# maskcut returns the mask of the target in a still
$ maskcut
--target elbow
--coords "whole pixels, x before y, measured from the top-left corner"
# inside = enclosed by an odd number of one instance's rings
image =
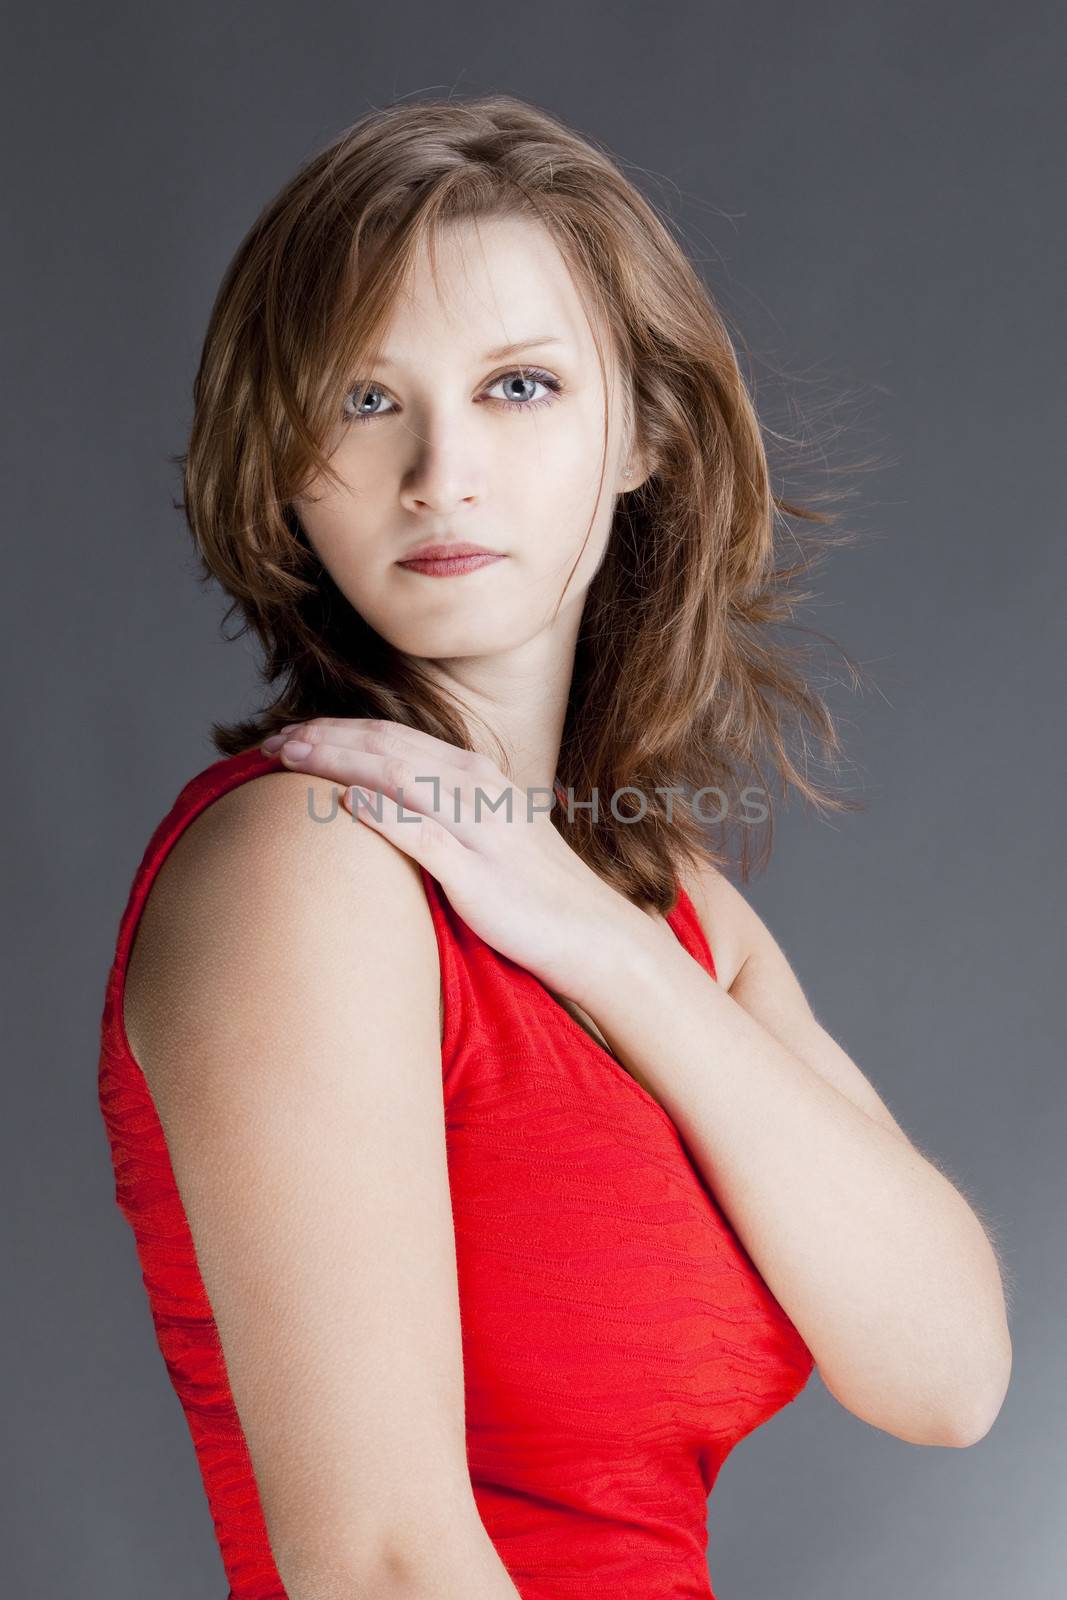
[[[991,1352],[987,1354],[983,1372],[972,1380],[965,1403],[958,1406],[948,1442],[951,1447],[965,1448],[980,1442],[989,1433],[1001,1410],[1009,1386],[1012,1368],[1013,1349],[1006,1314],[999,1319],[995,1333],[990,1339]]]
[[[987,1351],[982,1361],[968,1361],[958,1354],[951,1377],[951,1388],[947,1379],[934,1380],[928,1367],[923,1380],[916,1381],[915,1373],[894,1388],[881,1381],[872,1392],[868,1383],[858,1396],[854,1386],[836,1385],[822,1374],[831,1393],[859,1419],[909,1444],[964,1449],[980,1442],[989,1433],[1003,1405],[1011,1375],[1012,1346],[1005,1326],[992,1354]]]
[[[966,1414],[957,1414],[944,1423],[933,1436],[913,1441],[948,1448],[960,1449],[971,1447],[984,1439],[991,1429],[1000,1409],[998,1405]]]
[[[987,1436],[1001,1410],[1006,1393],[1010,1376],[1010,1357],[1007,1369],[997,1382],[982,1391],[972,1394],[970,1406],[963,1408],[957,1408],[944,1437],[940,1442],[949,1448],[965,1448],[975,1445]]]
[[[970,1426],[958,1423],[955,1429],[936,1441],[942,1448],[967,1448],[980,1442],[991,1429],[996,1413]]]
[[[957,1390],[950,1404],[938,1408],[938,1422],[927,1431],[917,1431],[915,1435],[899,1434],[911,1442],[950,1448],[968,1448],[978,1443],[988,1435],[1002,1408],[1010,1380],[1012,1358],[1011,1341],[1005,1333],[1002,1349],[995,1360],[979,1375],[973,1376],[962,1390]]]
[[[868,1409],[851,1408],[860,1419],[906,1443],[928,1447],[963,1449],[979,1443],[990,1431],[1001,1407],[1003,1396],[1002,1392],[995,1399],[970,1395],[966,1404],[955,1401],[951,1407],[926,1405],[921,1411],[916,1411],[913,1404],[906,1408],[896,1406],[889,1410],[883,1405]]]

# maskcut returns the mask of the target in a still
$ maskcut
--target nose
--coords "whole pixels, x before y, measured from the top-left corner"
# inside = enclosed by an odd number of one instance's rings
[[[401,500],[405,509],[418,513],[431,512],[446,516],[465,504],[478,504],[484,493],[484,448],[479,450],[474,439],[453,429],[449,434],[417,441],[417,452],[404,477],[401,489]]]

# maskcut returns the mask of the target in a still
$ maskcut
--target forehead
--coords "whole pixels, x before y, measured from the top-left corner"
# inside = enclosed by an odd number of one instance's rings
[[[432,256],[428,242],[421,241],[412,262],[410,279],[398,293],[382,342],[383,364],[398,364],[433,345],[467,351],[477,359],[519,341],[549,340],[546,353],[596,356],[594,338],[586,300],[553,236],[543,224],[529,217],[493,217],[446,223],[436,234]]]

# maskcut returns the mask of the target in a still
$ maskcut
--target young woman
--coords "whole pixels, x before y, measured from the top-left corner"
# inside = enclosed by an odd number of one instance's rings
[[[779,945],[725,874],[711,835],[760,812],[759,752],[807,798],[834,805],[789,758],[787,719],[836,748],[828,711],[770,630],[794,605],[775,537],[785,515],[829,522],[775,496],[759,428],[723,321],[667,227],[605,154],[534,107],[497,97],[390,106],[363,119],[303,168],[259,217],[225,275],[205,341],[185,473],[185,508],[203,561],[263,644],[271,702],[260,718],[213,730],[221,758],[189,780],[148,844],[122,917],[103,1018],[100,1097],[114,1156],[117,1198],[134,1231],[160,1345],[192,1433],[234,1600],[345,1600],[359,1596],[477,1600],[709,1596],[705,1500],[732,1445],[799,1394],[814,1366],[839,1402],[871,1425],[918,1444],[966,1446],[985,1435],[1003,1400],[1012,1356],[997,1256],[973,1208],[901,1128],[863,1074],[814,1017]]]

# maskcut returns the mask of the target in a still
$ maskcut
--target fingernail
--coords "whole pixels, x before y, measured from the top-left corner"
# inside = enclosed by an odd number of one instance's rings
[[[286,742],[282,748],[281,753],[283,759],[303,760],[311,752],[312,746],[308,743],[299,740]]]

